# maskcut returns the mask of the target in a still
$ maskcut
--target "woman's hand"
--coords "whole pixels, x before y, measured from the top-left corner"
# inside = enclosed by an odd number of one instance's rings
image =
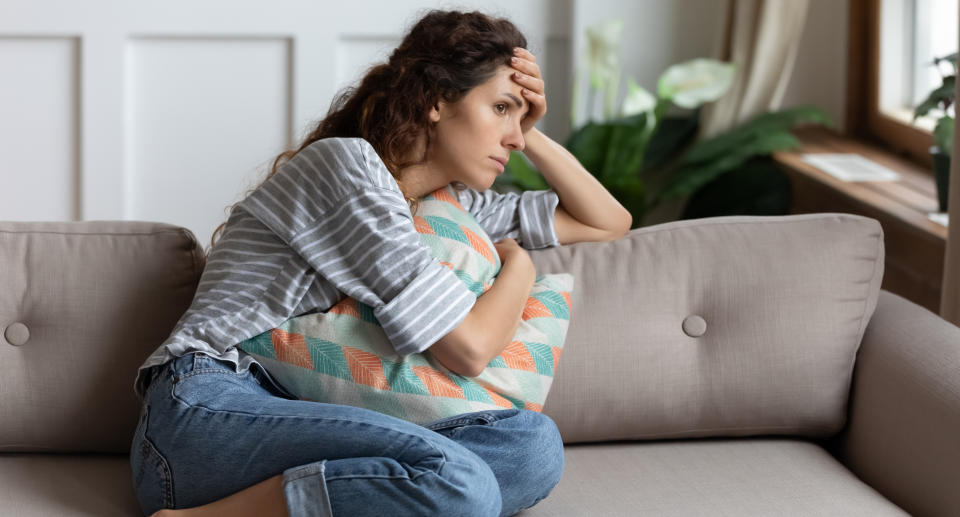
[[[502,266],[508,263],[513,267],[525,267],[535,275],[535,268],[527,250],[523,248],[512,238],[506,238],[493,244],[500,258]]]
[[[523,97],[529,104],[529,110],[526,115],[521,121],[521,130],[525,134],[544,116],[547,110],[544,86],[544,82],[541,76],[541,72],[534,55],[525,49],[518,47],[514,49],[514,56],[511,60],[511,66],[516,70],[511,78],[523,88],[522,93]]]

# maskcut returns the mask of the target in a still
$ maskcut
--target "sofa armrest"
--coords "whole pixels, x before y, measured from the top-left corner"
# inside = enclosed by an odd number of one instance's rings
[[[960,492],[955,485],[960,477],[960,329],[927,310],[903,298],[886,291],[881,291],[876,310],[868,325],[856,360],[851,390],[848,426],[837,439],[837,457],[865,482],[913,515],[953,515],[960,506]]]

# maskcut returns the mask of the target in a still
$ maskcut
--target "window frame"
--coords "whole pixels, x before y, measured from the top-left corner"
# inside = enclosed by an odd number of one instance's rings
[[[848,41],[848,59],[845,121],[848,135],[878,144],[923,166],[932,176],[933,160],[928,149],[934,144],[932,132],[915,127],[883,113],[879,110],[879,96],[880,22],[881,0],[849,0]]]

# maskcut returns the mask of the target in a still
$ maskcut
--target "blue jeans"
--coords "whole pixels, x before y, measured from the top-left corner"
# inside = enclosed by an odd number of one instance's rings
[[[130,458],[136,495],[145,516],[163,508],[188,508],[218,500],[281,473],[284,495],[290,517],[387,515],[508,516],[532,506],[547,496],[559,481],[564,467],[563,446],[555,422],[538,412],[512,409],[461,414],[422,426],[378,412],[356,407],[297,400],[278,389],[265,371],[255,366],[239,375],[230,364],[192,352],[153,369],[131,448]]]

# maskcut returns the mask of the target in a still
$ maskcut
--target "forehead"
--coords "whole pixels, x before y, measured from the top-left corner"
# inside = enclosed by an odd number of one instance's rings
[[[471,93],[475,92],[487,95],[502,95],[507,93],[511,93],[518,98],[522,99],[521,93],[522,87],[512,79],[512,75],[516,70],[501,64],[495,72],[493,76],[473,89]]]

